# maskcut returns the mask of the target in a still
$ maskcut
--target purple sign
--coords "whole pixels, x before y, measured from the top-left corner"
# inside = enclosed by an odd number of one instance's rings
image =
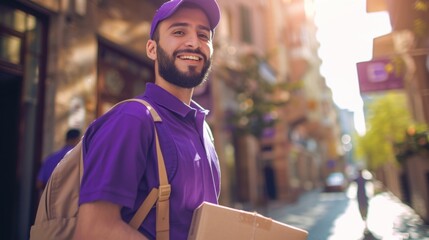
[[[383,91],[395,89],[401,89],[404,87],[403,82],[403,78],[405,71],[405,66],[402,61],[394,58],[392,59],[380,59],[357,63],[357,67],[360,90],[361,93],[366,93],[379,91]]]

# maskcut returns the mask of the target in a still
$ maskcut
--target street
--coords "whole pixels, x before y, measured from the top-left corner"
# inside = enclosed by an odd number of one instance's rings
[[[355,195],[356,189],[355,185],[351,184],[346,192],[336,193],[326,193],[319,190],[315,190],[304,193],[296,203],[284,205],[276,202],[269,204],[266,208],[258,210],[262,214],[275,220],[307,230],[309,233],[308,240],[399,240],[408,239],[429,240],[429,226],[424,224],[421,218],[410,208],[406,205],[400,202],[395,196],[388,192],[382,192],[372,196],[369,203],[368,218],[367,222],[369,231],[365,232],[365,223],[361,220]]]

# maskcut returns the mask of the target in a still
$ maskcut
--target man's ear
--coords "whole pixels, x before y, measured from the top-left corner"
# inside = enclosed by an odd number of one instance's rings
[[[153,60],[156,60],[156,56],[157,56],[156,52],[157,48],[157,43],[153,40],[149,39],[146,45],[146,52],[148,57]]]

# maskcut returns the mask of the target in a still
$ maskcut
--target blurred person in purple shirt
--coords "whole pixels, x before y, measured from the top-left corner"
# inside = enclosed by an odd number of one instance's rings
[[[170,206],[170,239],[178,240],[187,239],[193,212],[203,201],[218,203],[220,188],[220,166],[209,127],[205,120],[208,112],[192,100],[193,90],[207,79],[210,71],[213,51],[213,35],[220,18],[220,11],[216,0],[173,0],[165,3],[159,8],[153,19],[149,39],[146,45],[146,55],[154,61],[155,75],[155,82],[147,84],[145,92],[137,97],[148,101],[160,115],[163,123],[156,123],[161,149],[164,155],[168,178],[171,185]],[[81,186],[79,204],[79,212],[74,239],[104,239],[155,239],[156,207],[152,209],[137,231],[127,224],[153,187],[159,187],[156,152],[154,141],[154,123],[149,112],[144,105],[136,102],[127,102],[119,105],[93,122],[84,134],[83,145],[84,171]]]
[[[42,193],[54,169],[60,161],[65,155],[68,152],[80,141],[81,133],[80,129],[71,128],[66,132],[65,137],[65,145],[59,150],[55,152],[50,155],[44,160],[42,165],[38,173],[36,184],[37,189]]]

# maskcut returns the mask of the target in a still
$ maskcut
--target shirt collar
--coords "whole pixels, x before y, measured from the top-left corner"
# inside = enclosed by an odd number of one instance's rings
[[[191,111],[196,111],[207,115],[210,111],[205,109],[194,101],[192,99],[190,106],[186,105],[173,95],[164,89],[153,83],[146,83],[146,90],[144,95],[151,99],[153,102],[185,118]]]

